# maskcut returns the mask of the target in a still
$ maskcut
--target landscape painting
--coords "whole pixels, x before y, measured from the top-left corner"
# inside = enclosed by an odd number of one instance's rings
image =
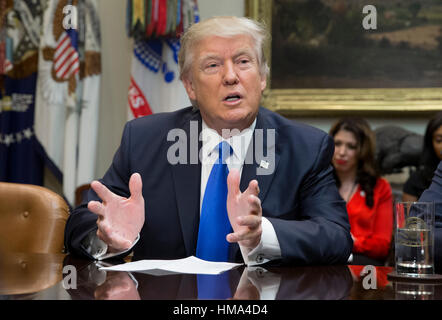
[[[271,32],[272,36],[271,51],[271,89],[344,88],[442,88],[442,0],[274,0],[271,15]],[[369,20],[372,28],[365,28],[363,22],[368,15],[362,11],[367,4],[375,8],[376,19]]]

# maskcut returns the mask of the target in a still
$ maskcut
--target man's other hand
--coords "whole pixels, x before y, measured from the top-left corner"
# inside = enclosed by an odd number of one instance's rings
[[[91,184],[92,188],[102,200],[102,202],[96,201],[90,201],[87,208],[92,212],[98,215],[97,225],[98,227],[97,234],[98,238],[105,242],[108,246],[108,252],[117,252],[126,250],[130,248],[140,232],[145,220],[145,214],[144,199],[142,195],[142,182],[140,174],[134,173],[129,180],[130,198],[124,198],[113,193],[101,183],[95,180]]]
[[[228,176],[227,182],[228,186],[227,208],[229,219],[233,229],[233,233],[228,234],[226,238],[228,242],[237,242],[242,246],[251,249],[255,248],[260,243],[262,232],[262,228],[261,224],[262,220],[262,210],[260,198],[258,198],[259,190],[258,182],[256,180],[252,180],[249,184],[248,188],[242,194],[239,188],[240,180],[240,175],[238,170],[234,170],[232,169]]]

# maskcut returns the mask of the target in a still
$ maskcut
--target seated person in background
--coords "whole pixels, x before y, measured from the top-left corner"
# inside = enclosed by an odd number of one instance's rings
[[[266,86],[268,70],[263,51],[267,34],[261,25],[247,18],[229,17],[215,17],[191,26],[181,39],[181,50],[179,54],[180,76],[193,106],[170,113],[155,114],[133,120],[126,124],[120,146],[109,169],[101,180],[92,182],[87,201],[75,209],[67,221],[65,233],[65,245],[70,253],[96,259],[134,252],[133,260],[148,259],[177,259],[193,255],[210,261],[243,261],[248,264],[262,263],[276,260],[285,264],[344,264],[351,254],[352,242],[345,205],[338,193],[331,163],[334,148],[333,141],[326,133],[312,127],[292,121],[259,106],[262,92]]]
[[[354,241],[352,264],[364,264],[383,265],[389,252],[393,226],[393,204],[391,187],[387,181],[379,176],[375,163],[375,140],[374,135],[366,121],[360,118],[344,118],[335,123],[330,130],[330,134],[335,140],[335,150],[332,162],[337,183],[341,197],[346,201],[352,236]]]
[[[416,201],[421,196],[422,192],[430,186],[433,175],[439,163],[442,159],[442,112],[438,112],[428,123],[425,134],[421,162],[421,166],[414,172],[410,176],[404,185],[402,200],[405,201]]]
[[[433,201],[438,202],[435,206],[435,224],[434,247],[434,258],[436,273],[440,273],[442,270],[442,161],[440,161],[438,166],[435,172],[433,177],[432,182],[428,189],[424,191],[418,201],[425,202],[429,202]]]

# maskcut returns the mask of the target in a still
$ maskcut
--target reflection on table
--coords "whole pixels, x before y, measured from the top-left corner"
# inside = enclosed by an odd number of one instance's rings
[[[358,300],[376,299],[381,300],[421,300],[442,299],[442,286],[438,284],[420,284],[409,282],[388,281],[387,274],[394,269],[387,267],[359,266],[326,266],[247,268],[243,266],[216,276],[205,276],[190,274],[175,274],[159,276],[142,273],[108,272],[98,269],[104,262],[95,262],[76,258],[69,255],[10,253],[1,253],[0,258],[0,300],[29,299],[69,299],[106,300],[110,299],[151,300],[237,299],[244,300],[339,300],[343,299]],[[68,274],[68,270],[75,270],[75,274]],[[112,263],[121,263],[124,261],[112,261]]]
[[[18,253],[2,253],[0,256],[0,296],[9,295],[15,295],[19,298],[32,298],[32,294],[39,292],[53,286],[62,280],[62,271],[65,255],[61,254]]]
[[[207,299],[263,299],[294,300],[307,299],[330,300],[344,299],[348,298],[353,282],[348,266],[330,266],[295,268],[273,268],[269,270],[262,268],[250,268],[240,267],[219,275],[211,276],[205,276],[189,274],[178,274],[159,276],[141,273],[109,272],[99,270],[100,263],[92,263],[78,274],[78,289],[69,291],[73,299],[145,299],[168,300]],[[210,283],[211,292],[207,296],[201,288],[203,280]]]

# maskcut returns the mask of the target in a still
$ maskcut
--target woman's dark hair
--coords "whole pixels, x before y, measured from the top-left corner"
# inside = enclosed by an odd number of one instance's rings
[[[434,173],[440,161],[439,157],[435,153],[433,145],[433,135],[436,130],[442,125],[442,110],[430,119],[427,125],[425,134],[424,139],[422,155],[420,163],[423,176],[429,187]]]
[[[366,205],[371,208],[374,204],[373,193],[374,188],[379,177],[379,173],[376,165],[375,156],[375,136],[368,123],[364,119],[357,117],[348,117],[338,120],[331,128],[329,133],[333,138],[341,129],[353,133],[357,141],[359,150],[357,171],[356,178],[356,183],[360,184],[361,188],[366,194]],[[341,184],[335,170],[334,173],[338,188]]]

